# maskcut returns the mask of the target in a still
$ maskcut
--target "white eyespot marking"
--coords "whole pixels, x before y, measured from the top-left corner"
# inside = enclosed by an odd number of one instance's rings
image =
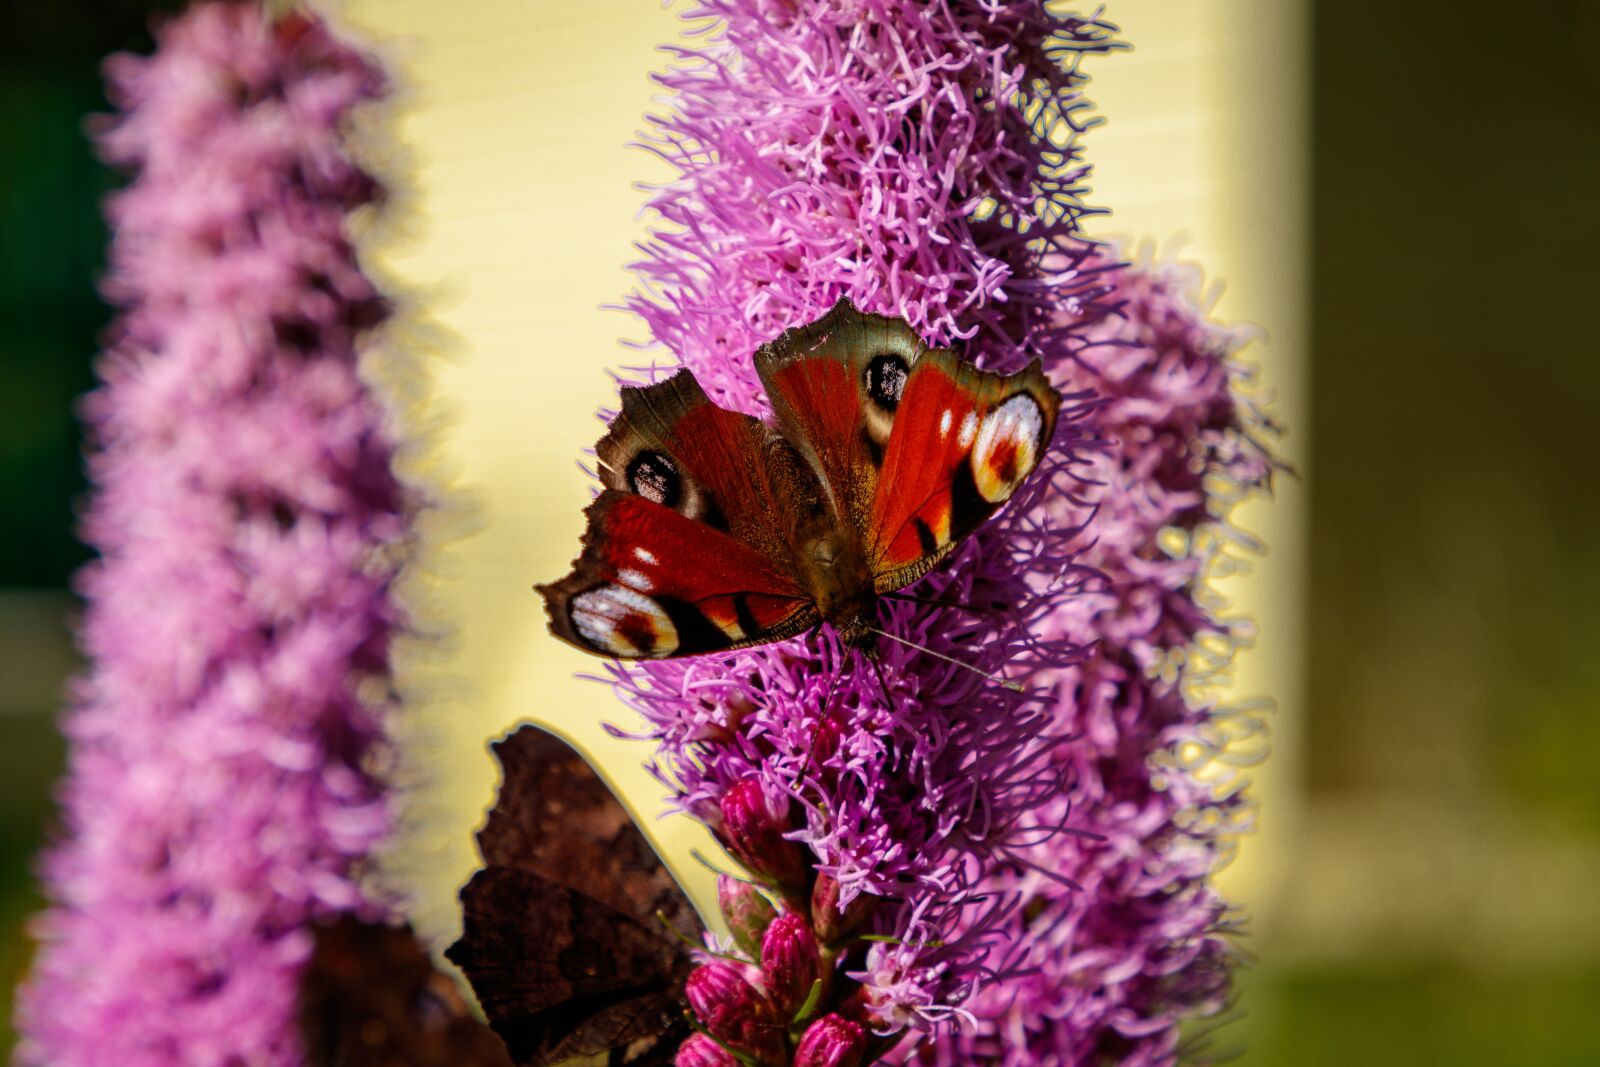
[[[617,573],[617,580],[623,585],[644,594],[649,594],[653,592],[653,584],[650,578],[642,572],[631,569],[623,569]]]
[[[658,558],[651,552],[645,548],[641,547],[636,547],[633,554],[643,563],[652,565],[658,563]]]
[[[941,438],[947,437],[952,424],[953,414],[950,409],[946,409],[942,414],[939,426],[939,433]]]
[[[634,590],[615,585],[603,585],[571,598],[569,609],[574,628],[591,647],[601,652],[624,657],[665,657],[677,650],[679,638],[674,623],[656,601]]]
[[[1044,418],[1038,403],[1029,394],[1021,393],[1008,399],[983,419],[970,458],[970,465],[976,487],[983,498],[992,503],[1005,502],[1036,465]]]
[[[964,449],[970,448],[977,432],[979,423],[976,413],[970,411],[964,416],[959,430],[958,441],[959,446]]]

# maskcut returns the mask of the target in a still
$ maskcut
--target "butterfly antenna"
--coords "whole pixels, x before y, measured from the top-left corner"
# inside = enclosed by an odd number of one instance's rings
[[[1025,688],[1019,683],[985,671],[971,664],[936,651],[925,646],[897,636],[877,628],[871,628],[872,632],[890,640],[922,652],[935,658],[957,666],[976,674],[1009,690],[1020,693],[1025,692]]]

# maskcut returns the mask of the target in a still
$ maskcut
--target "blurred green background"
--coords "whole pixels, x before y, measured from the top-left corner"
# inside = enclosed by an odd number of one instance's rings
[[[1243,1019],[1218,1033],[1216,1047],[1244,1049],[1243,1064],[1600,1064],[1600,750],[1600,509],[1592,441],[1600,382],[1594,331],[1600,238],[1600,2],[1525,4],[1516,12],[1479,0],[1449,6],[1406,0],[1374,14],[1324,2],[1312,11],[1311,445],[1306,466],[1311,528],[1301,856],[1272,929],[1248,947],[1261,961],[1241,975]],[[91,383],[90,360],[106,316],[93,291],[104,239],[97,201],[116,179],[93,161],[81,131],[82,116],[104,109],[97,62],[109,50],[149,47],[149,3],[8,4],[0,70],[0,725],[0,1021],[27,957],[21,919],[38,905],[29,864],[50,822],[49,790],[64,753],[53,720],[71,657],[69,576],[86,554],[73,538],[74,511],[83,489],[73,402]]]

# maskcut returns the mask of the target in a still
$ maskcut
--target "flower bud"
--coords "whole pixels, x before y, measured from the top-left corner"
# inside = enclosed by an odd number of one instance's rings
[[[679,1047],[674,1061],[675,1067],[738,1067],[737,1061],[711,1038],[697,1033],[692,1035]]]
[[[758,781],[753,778],[746,778],[734,784],[721,799],[722,837],[730,852],[755,874],[788,888],[803,887],[807,873],[807,864],[800,845],[781,836],[792,829],[786,811],[774,811]]]
[[[845,909],[840,909],[840,885],[834,877],[819,871],[813,890],[811,902],[811,913],[817,936],[826,944],[836,944],[860,928],[873,909],[876,898],[859,892]]]
[[[807,1029],[799,1044],[793,1060],[793,1067],[859,1067],[864,1057],[867,1043],[866,1033],[860,1025],[837,1014],[829,1014],[820,1018]]]
[[[685,994],[695,1014],[710,1033],[731,1047],[750,1053],[763,1063],[783,1063],[783,1034],[769,1002],[730,963],[714,962],[698,968],[690,974],[685,986]]]
[[[789,1021],[804,1004],[814,984],[822,975],[819,947],[807,921],[798,915],[786,912],[771,922],[762,941],[760,957],[767,994],[782,1021]]]
[[[719,875],[717,883],[719,905],[739,948],[753,959],[759,959],[763,934],[778,913],[769,900],[754,886],[726,875]]]

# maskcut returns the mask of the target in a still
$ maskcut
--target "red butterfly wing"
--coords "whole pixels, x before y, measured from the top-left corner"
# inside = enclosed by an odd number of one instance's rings
[[[805,326],[790,330],[756,352],[755,365],[770,398],[780,430],[799,449],[826,486],[836,517],[859,534],[868,522],[883,451],[891,433],[902,387],[926,348],[904,321],[860,312],[847,300],[841,300],[825,317]]]
[[[643,496],[607,490],[590,505],[583,550],[571,575],[559,582],[538,588],[546,599],[552,633],[583,650],[621,658],[658,658],[709,652],[792,636],[817,622],[815,607],[794,576],[750,545]]]
[[[772,561],[779,569],[793,570],[789,539],[775,503],[809,495],[796,485],[795,459],[772,428],[753,417],[718,407],[710,401],[690,371],[682,369],[668,379],[647,387],[624,387],[621,410],[596,448],[605,487],[665,505],[683,516],[732,535]]]
[[[902,394],[877,485],[866,538],[867,558],[879,593],[900,588],[922,576],[1009,498],[1041,460],[1053,434],[1061,399],[1036,364],[1021,373],[1005,376],[981,371],[945,350],[927,352],[912,370]]]

